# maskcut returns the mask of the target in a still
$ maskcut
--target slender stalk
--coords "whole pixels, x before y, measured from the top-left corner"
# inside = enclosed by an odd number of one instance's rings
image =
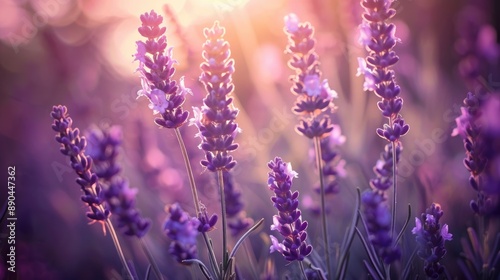
[[[108,218],[105,222],[109,233],[112,239],[116,249],[121,262],[124,267],[127,274],[127,279],[134,279],[134,277],[126,261],[125,257],[121,248],[120,243],[117,236],[112,223],[110,219]]]
[[[182,136],[178,128],[174,128],[175,133],[181,149],[181,151],[188,175],[190,185],[194,203],[196,213],[196,217],[197,216],[201,213],[199,204],[199,200],[195,182],[193,173],[192,169],[187,152]]]
[[[391,228],[392,236],[395,237],[396,235],[395,222],[396,224],[396,217],[397,195],[397,164],[396,147],[396,143],[394,140],[392,143],[391,141],[392,147],[392,157],[393,165],[392,170],[393,174],[393,196],[392,215]],[[390,117],[389,122],[390,127],[393,127],[393,119],[391,118]]]
[[[302,261],[297,262],[299,263],[299,266],[303,276],[305,280],[306,280],[308,279],[306,274],[304,268]]]
[[[139,238],[142,248],[146,255],[149,261],[152,266],[154,272],[157,278],[157,279],[162,280],[163,278],[158,266],[154,259],[154,258],[145,241],[144,238]]]
[[[179,144],[185,165],[187,171],[194,204],[197,217],[201,212],[199,204],[199,199],[194,178],[194,174],[190,163],[188,154],[181,134],[178,128],[175,128],[174,130]],[[202,234],[206,244],[210,261],[215,272],[218,278],[220,278],[220,273],[217,267],[217,263],[214,250],[208,240],[207,234],[204,232]]]
[[[314,137],[314,143],[318,170],[320,182],[321,209],[322,226],[324,243],[326,258],[326,263],[329,279],[333,275],[331,271],[330,262],[329,244],[328,240],[327,227],[326,217],[325,196],[324,184],[323,171],[323,167],[321,153],[321,145],[319,137]]]
[[[220,279],[220,273],[218,268],[214,250],[213,250],[212,246],[209,241],[208,238],[207,234],[204,232],[202,234],[206,245],[208,250],[208,253],[211,265],[212,265],[212,269],[214,270],[217,279]]]
[[[227,261],[228,261],[227,256],[228,258],[227,251],[227,231],[226,210],[225,197],[224,190],[223,171],[218,169],[217,173],[219,189],[220,194],[221,206],[222,225],[223,237],[222,247],[223,251],[223,261],[221,274],[222,278],[225,278],[226,269]]]

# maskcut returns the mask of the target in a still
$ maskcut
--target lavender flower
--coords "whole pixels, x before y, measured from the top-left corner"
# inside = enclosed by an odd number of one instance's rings
[[[201,161],[201,164],[209,170],[213,172],[218,170],[229,171],[235,166],[236,162],[229,153],[237,149],[238,145],[234,141],[236,134],[240,131],[235,121],[238,111],[233,104],[233,100],[230,96],[234,87],[232,83],[232,75],[234,72],[234,60],[230,58],[230,47],[228,42],[223,39],[225,29],[215,22],[212,28],[204,30],[204,34],[207,40],[203,46],[203,56],[206,61],[201,64],[202,73],[199,80],[205,85],[207,95],[204,99],[204,105],[200,108],[193,107],[194,117],[191,121],[199,130],[198,135],[202,141],[199,147],[205,151],[206,159]]]
[[[270,236],[272,243],[270,250],[271,253],[276,251],[282,254],[288,262],[296,260],[301,261],[312,252],[312,246],[306,243],[307,235],[306,231],[308,224],[305,220],[304,223],[301,218],[301,212],[298,208],[299,200],[298,201],[299,191],[292,192],[291,189],[293,177],[297,177],[297,173],[293,171],[290,163],[285,163],[281,158],[277,157],[274,160],[269,162],[268,167],[272,170],[269,172],[268,187],[274,192],[274,196],[270,199],[274,202],[274,207],[278,209],[279,214],[273,216],[273,224],[270,230],[276,230],[285,238],[280,244],[275,236]]]
[[[456,119],[457,127],[452,131],[452,136],[460,135],[463,138],[466,155],[464,162],[466,169],[470,172],[469,183],[478,193],[477,200],[473,200],[470,204],[473,211],[482,216],[489,216],[499,211],[499,206],[498,197],[500,193],[500,176],[498,176],[500,168],[500,148],[498,148],[498,142],[500,138],[500,130],[498,125],[500,101],[496,94],[490,94],[480,90],[474,94],[470,92],[464,100],[464,105],[461,109],[462,114]]]
[[[90,129],[86,136],[88,143],[87,152],[89,156],[93,158],[94,169],[97,176],[102,180],[109,181],[121,171],[121,167],[117,164],[116,159],[119,153],[118,148],[122,142],[122,129],[118,126],[113,126],[108,129],[103,130],[96,127]]]
[[[122,132],[120,127],[116,126],[112,126],[111,128],[103,130],[95,127],[88,132],[89,146],[89,153],[93,156],[96,168],[96,172],[105,190],[102,194],[102,196],[106,202],[106,207],[116,218],[118,223],[116,227],[124,229],[124,234],[141,238],[146,234],[151,226],[151,221],[142,217],[135,206],[135,196],[138,189],[130,189],[127,181],[118,174],[121,169],[116,160],[122,140]]]
[[[443,214],[440,205],[434,203],[425,211],[427,212],[421,214],[421,219],[415,218],[416,225],[411,232],[416,235],[416,240],[418,244],[418,248],[417,255],[424,260],[424,270],[428,278],[437,279],[443,273],[444,267],[439,263],[446,253],[446,249],[444,247],[445,240],[452,240],[452,234],[448,233],[448,224],[440,225],[439,221]]]
[[[346,177],[346,172],[344,168],[345,164],[345,160],[342,159],[338,151],[338,147],[343,144],[344,144],[346,139],[344,135],[341,134],[341,129],[339,125],[332,125],[333,129],[331,133],[326,137],[322,138],[320,142],[321,148],[321,157],[324,163],[323,168],[323,174],[326,182],[324,191],[326,195],[338,193],[339,189],[338,180],[339,177]],[[319,186],[315,188],[316,192],[320,192]]]
[[[376,190],[385,191],[389,189],[393,184],[393,159],[392,144],[386,144],[384,151],[381,153],[380,158],[377,162],[373,169],[377,177],[370,180],[370,185],[372,189]],[[399,141],[396,145],[396,165],[399,161],[400,155],[402,151],[402,146]]]
[[[362,0],[361,4],[365,10],[363,17],[363,22],[360,27],[362,43],[370,53],[366,59],[358,58],[359,66],[357,75],[364,74],[365,78],[364,89],[373,92],[382,99],[377,105],[383,116],[389,118],[389,123],[377,130],[377,134],[383,138],[391,142],[395,142],[409,131],[409,126],[405,123],[403,118],[399,114],[403,105],[403,99],[399,97],[400,87],[396,84],[394,71],[389,69],[399,60],[393,49],[399,39],[395,37],[396,26],[386,22],[395,15],[396,11],[390,7],[392,0]]]
[[[223,177],[224,187],[226,206],[226,215],[232,221],[229,221],[228,226],[230,228],[232,236],[236,236],[247,229],[252,223],[253,225],[253,220],[245,216],[245,212],[243,210],[244,204],[241,200],[241,192],[235,188],[234,181],[230,172],[223,172]]]
[[[372,190],[368,190],[363,193],[362,198],[362,202],[364,206],[363,213],[366,220],[366,224],[370,242],[374,247],[377,252],[378,256],[380,256],[386,264],[389,264],[401,257],[401,253],[399,247],[395,246],[393,238],[391,234],[391,216],[387,202],[387,199],[383,192]]]
[[[298,17],[294,14],[290,14],[285,17],[285,32],[288,36],[288,44],[286,50],[293,57],[289,60],[288,64],[291,69],[295,70],[296,74],[291,77],[293,84],[291,91],[298,96],[294,108],[295,113],[303,116],[300,125],[296,128],[299,133],[309,138],[320,137],[324,137],[333,130],[330,118],[325,114],[320,121],[317,117],[329,109],[334,107],[332,100],[337,97],[337,93],[330,88],[326,79],[321,82],[321,73],[319,69],[319,65],[318,56],[314,49],[315,45],[315,41],[313,37],[314,29],[309,22],[299,23]]]
[[[186,264],[181,261],[185,260],[197,258],[197,253],[196,240],[198,233],[197,229],[199,225],[198,219],[189,216],[189,214],[183,211],[179,204],[176,203],[168,207],[169,216],[164,226],[164,230],[166,234],[172,241],[169,248],[169,252],[179,263]]]
[[[71,162],[71,166],[78,176],[76,180],[84,194],[80,199],[90,208],[90,212],[86,213],[87,217],[93,220],[101,222],[109,218],[110,210],[104,209],[103,204],[104,200],[102,196],[103,189],[99,183],[97,175],[92,170],[92,158],[84,153],[87,143],[85,137],[80,137],[80,132],[78,128],[72,128],[73,121],[68,115],[66,106],[59,105],[52,108],[51,116],[54,120],[51,128],[58,133],[55,138],[61,145],[60,151],[64,155],[68,156]]]
[[[115,215],[118,222],[117,227],[124,229],[124,234],[141,238],[146,234],[151,226],[151,220],[141,217],[140,213],[135,206],[135,197],[137,193],[137,189],[130,189],[127,181],[120,177],[116,176],[111,182],[104,194],[104,198],[106,199],[106,204],[111,212]]]
[[[200,212],[198,216],[198,219],[199,223],[198,228],[197,228],[199,232],[203,233],[211,231],[215,229],[215,225],[218,219],[218,217],[216,214],[212,214],[209,218],[208,213],[206,207],[202,204],[200,202]]]
[[[183,110],[182,106],[185,101],[185,97],[186,93],[191,93],[191,90],[185,87],[183,76],[178,83],[171,78],[175,72],[173,65],[176,61],[172,57],[172,47],[167,48],[167,43],[165,34],[166,28],[159,26],[164,19],[153,11],[146,13],[140,16],[142,25],[138,30],[141,35],[146,38],[146,41],[137,41],[137,52],[134,59],[139,61],[139,65],[138,70],[141,77],[142,90],[138,90],[138,97],[144,96],[150,100],[149,108],[152,109],[154,114],[160,114],[162,118],[156,118],[154,123],[166,128],[176,128],[182,126],[187,120],[189,113]]]

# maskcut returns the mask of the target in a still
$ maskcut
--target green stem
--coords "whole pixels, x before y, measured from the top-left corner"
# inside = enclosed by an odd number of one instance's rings
[[[121,262],[127,274],[127,279],[134,279],[134,277],[127,263],[121,247],[117,236],[112,223],[110,219],[108,217],[105,222],[116,249]]]
[[[319,136],[314,138],[314,143],[317,162],[317,166],[319,175],[320,183],[321,210],[322,225],[324,245],[325,249],[326,259],[326,263],[329,279],[333,275],[331,271],[330,262],[329,244],[328,240],[327,227],[326,215],[325,198],[324,182],[323,173],[323,166],[321,154],[321,145]]]
[[[224,190],[223,171],[221,170],[217,170],[218,183],[219,187],[221,206],[222,225],[223,237],[222,243],[223,255],[222,271],[221,272],[222,279],[225,279],[226,267],[228,261],[227,244],[227,231],[226,210],[225,197]]]
[[[391,142],[392,148],[392,157],[393,165],[392,169],[393,181],[393,194],[392,213],[391,230],[393,238],[396,237],[396,231],[395,227],[396,219],[397,197],[397,164],[396,147],[396,143],[397,142],[393,141]],[[391,118],[390,117],[389,122],[390,127],[393,127],[393,119]]]
[[[196,216],[197,216],[201,213],[199,204],[199,200],[195,182],[193,173],[192,169],[184,142],[181,134],[178,128],[174,128],[175,133],[178,141],[186,168],[188,175],[190,185],[193,198],[194,206],[195,206]]]
[[[175,128],[174,130],[179,144],[185,165],[187,172],[194,203],[197,218],[201,213],[199,202],[200,202],[197,191],[196,184],[194,178],[194,174],[190,163],[188,154],[181,134],[178,128]],[[208,240],[207,234],[204,232],[202,234],[206,244],[211,264],[217,277],[220,277],[220,273],[217,267],[217,263],[214,250]]]
[[[158,266],[154,259],[154,258],[145,241],[144,238],[139,238],[142,248],[146,255],[149,261],[152,266],[153,270],[156,275],[157,279],[162,280],[163,278]]]
[[[306,274],[305,271],[302,261],[297,262],[299,263],[299,266],[303,276],[305,280],[306,280],[308,279]]]
[[[209,241],[208,237],[205,231],[202,234],[203,237],[208,250],[208,254],[209,256],[211,265],[216,275],[216,278],[219,279],[221,278],[220,273],[218,268],[214,250],[213,251],[213,247]]]

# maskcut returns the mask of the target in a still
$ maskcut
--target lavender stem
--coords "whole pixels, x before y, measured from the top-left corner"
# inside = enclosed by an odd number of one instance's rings
[[[222,278],[226,278],[225,277],[227,261],[228,254],[227,256],[227,230],[226,211],[225,196],[224,191],[223,172],[224,171],[219,169],[217,172],[219,188],[221,204],[222,227],[223,235],[223,242],[222,246],[223,250],[222,255],[223,253],[223,261],[221,275]]]
[[[175,133],[179,144],[188,175],[190,186],[192,193],[196,212],[196,216],[199,216],[201,212],[199,204],[199,200],[195,182],[194,177],[193,171],[190,163],[188,154],[184,143],[183,138],[178,128],[174,128]],[[206,232],[202,232],[202,234],[206,244],[210,261],[215,272],[218,278],[220,273],[217,267],[217,263],[215,255],[213,248],[209,242]]]
[[[106,225],[110,234],[116,249],[121,262],[125,269],[128,277],[130,279],[134,279],[134,277],[126,261],[125,257],[121,248],[120,243],[117,236],[112,223],[110,219],[106,219]]]
[[[326,264],[328,273],[328,277],[332,276],[330,264],[330,259],[329,246],[327,230],[326,214],[325,201],[325,194],[324,185],[323,170],[321,154],[321,146],[319,137],[314,137],[314,143],[318,170],[320,182],[321,211],[322,224],[323,238],[324,243],[326,258]]]
[[[393,238],[396,236],[396,231],[395,226],[396,220],[397,192],[397,163],[396,142],[394,141],[390,144],[392,144],[392,158],[393,164],[392,169],[393,169],[392,173],[393,177],[393,198],[392,213],[391,230]],[[390,119],[390,125],[392,128],[392,119]]]
[[[297,262],[299,263],[299,266],[303,276],[305,280],[306,280],[308,279],[304,269],[303,262],[301,261]]]
[[[196,217],[197,216],[201,213],[199,204],[199,200],[195,182],[193,173],[192,169],[187,152],[182,136],[178,128],[174,128],[175,133],[179,144],[188,175],[191,190],[194,202],[195,209],[196,213]]]
[[[157,278],[157,279],[162,280],[163,280],[163,278],[158,266],[154,259],[154,258],[145,241],[144,238],[139,238],[142,248],[146,255],[150,263]]]

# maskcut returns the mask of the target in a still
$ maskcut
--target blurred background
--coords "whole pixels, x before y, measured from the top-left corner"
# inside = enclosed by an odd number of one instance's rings
[[[240,268],[248,280],[267,269],[279,280],[293,271],[277,253],[268,255],[270,227],[275,210],[270,200],[272,194],[267,187],[267,163],[277,155],[290,162],[299,175],[293,186],[301,191],[303,218],[310,221],[310,242],[321,250],[321,232],[317,217],[308,208],[319,202],[314,190],[316,176],[310,156],[310,143],[293,130],[299,119],[290,111],[296,97],[290,93],[292,71],[287,66],[289,55],[284,52],[287,41],[283,28],[285,15],[293,12],[303,21],[308,21],[316,28],[317,52],[320,58],[323,76],[339,95],[334,119],[347,139],[341,150],[347,174],[340,182],[340,193],[328,198],[331,241],[339,244],[353,212],[356,188],[367,189],[374,165],[385,144],[374,132],[384,121],[376,105],[378,98],[363,91],[363,77],[356,77],[357,57],[365,57],[365,51],[357,42],[362,10],[357,0],[303,0],[202,0],[150,1],[0,0],[0,171],[2,180],[7,181],[7,166],[16,166],[16,255],[19,279],[121,279],[121,265],[109,236],[104,236],[100,225],[88,223],[73,172],[54,139],[50,114],[53,105],[66,105],[76,127],[84,131],[93,125],[104,128],[119,124],[124,130],[123,149],[119,159],[131,186],[138,189],[137,208],[154,223],[147,237],[163,273],[171,279],[202,279],[198,269],[177,264],[168,254],[169,239],[161,232],[166,217],[165,206],[177,201],[192,214],[191,196],[183,163],[173,131],[157,128],[145,98],[136,100],[137,92],[141,87],[133,56],[139,35],[139,15],[153,9],[163,16],[168,42],[177,61],[175,79],[185,76],[186,85],[194,91],[183,107],[199,106],[206,93],[199,82],[203,28],[211,27],[216,20],[225,27],[236,69],[234,77],[236,107],[240,109],[238,123],[244,132],[236,139],[240,146],[234,156],[239,163],[233,174],[237,188],[241,191],[247,215],[255,220],[265,217],[265,224],[237,256],[252,266]],[[445,261],[451,274],[461,278],[456,260],[462,250],[460,239],[466,237],[466,227],[478,225],[468,203],[477,196],[468,183],[469,175],[463,165],[464,151],[461,139],[450,136],[467,91],[475,90],[467,81],[468,64],[466,57],[471,45],[479,55],[480,75],[490,88],[499,89],[497,30],[500,16],[497,1],[397,0],[392,5],[398,12],[393,21],[397,27],[396,36],[402,40],[395,49],[401,61],[394,67],[405,103],[402,113],[412,130],[403,139],[404,150],[400,165],[399,226],[404,222],[407,204],[411,204],[415,217],[433,202],[440,203],[445,212],[443,222],[448,224],[454,239],[447,244],[448,252]],[[202,200],[211,212],[219,212],[218,196],[212,176],[198,164],[203,155],[197,147],[196,130],[192,125],[181,128],[193,163]],[[134,262],[138,275],[144,275],[148,263],[136,240],[120,235],[126,256]],[[359,267],[365,255],[358,241],[354,242],[350,266]],[[409,231],[413,226],[413,217],[404,239],[406,245],[415,240]],[[360,271],[352,269],[348,278],[360,277]],[[5,276],[5,262],[1,261],[0,278]],[[3,204],[7,191],[3,186],[0,195]],[[220,233],[218,229],[213,234],[216,244]],[[276,263],[269,267],[268,259]]]

